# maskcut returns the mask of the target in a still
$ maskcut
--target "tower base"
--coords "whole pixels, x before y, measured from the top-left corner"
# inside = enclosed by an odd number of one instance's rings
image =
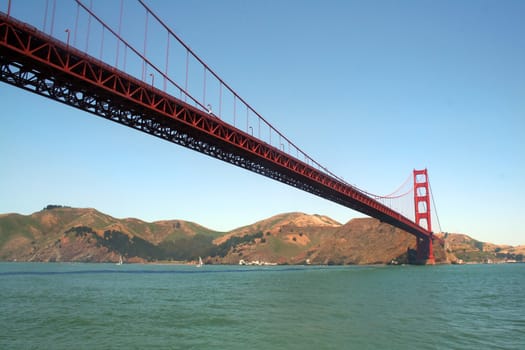
[[[416,253],[417,251],[416,257],[415,264],[422,265],[435,265],[435,258],[433,252],[433,236],[429,237],[421,238],[416,238]]]

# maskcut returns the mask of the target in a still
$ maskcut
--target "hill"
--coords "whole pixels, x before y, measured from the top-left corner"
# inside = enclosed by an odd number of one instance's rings
[[[514,247],[507,245],[498,245],[479,241],[465,234],[449,234],[444,235],[446,242],[446,250],[451,256],[450,261],[453,263],[467,263],[471,262],[482,263],[522,262],[525,254],[525,246],[518,246]]]
[[[91,208],[83,209],[50,205],[43,210],[26,216],[17,214],[0,214],[0,260],[39,261],[91,261],[96,262],[117,261],[120,255],[137,262],[164,259],[177,259],[186,260],[189,251],[202,252],[198,245],[201,241],[210,244],[213,239],[223,234],[193,223],[181,220],[161,221],[149,223],[133,218],[117,219]],[[177,245],[177,252],[172,248]]]
[[[323,236],[332,234],[342,225],[336,221],[325,216],[300,213],[285,213],[234,230],[215,240],[215,244],[223,244],[236,238],[255,236],[255,239],[236,244],[221,260],[226,263],[236,263],[240,260],[251,261],[262,261],[282,264],[287,263],[293,264],[305,262],[307,251],[320,245]]]
[[[239,260],[296,264],[385,264],[394,261],[400,263],[408,263],[408,252],[415,249],[415,240],[412,235],[372,218],[354,219],[343,225],[325,216],[311,215],[300,213],[289,213],[276,216],[235,230],[223,237],[219,237],[215,242],[220,242],[226,237],[239,237],[243,235],[259,233],[260,237],[254,240],[238,245],[223,258],[221,262],[235,263]],[[446,261],[444,251],[437,248],[440,263]]]
[[[207,263],[224,264],[237,264],[240,260],[284,264],[361,264],[408,263],[415,253],[415,240],[412,235],[371,218],[353,219],[344,225],[326,216],[297,213],[280,214],[228,232],[218,232],[194,223],[181,220],[167,220],[148,223],[134,218],[117,219],[91,208],[83,209],[51,205],[31,215],[9,214],[0,215],[0,260],[39,261],[117,262],[121,256],[128,262],[167,261],[191,262],[202,256]],[[435,245],[436,262],[453,262],[522,260],[525,247],[500,246],[477,241],[465,235],[446,234],[446,248]]]

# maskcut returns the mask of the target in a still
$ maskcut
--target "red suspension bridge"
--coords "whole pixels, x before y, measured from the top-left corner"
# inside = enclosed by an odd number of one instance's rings
[[[434,264],[433,241],[439,239],[433,235],[431,221],[431,195],[427,170],[414,170],[404,185],[388,196],[377,196],[351,185],[313,159],[273,126],[230,87],[142,0],[138,0],[137,6],[142,13],[144,27],[141,40],[135,35],[126,36],[126,12],[123,1],[111,3],[121,5],[111,13],[119,15],[112,21],[106,18],[108,10],[96,10],[92,0],[87,4],[80,0],[68,1],[69,9],[62,1],[59,10],[55,0],[40,1],[41,11],[32,8],[30,12],[43,14],[24,22],[18,19],[24,15],[23,2],[7,0],[5,12],[0,12],[0,80],[4,82],[205,154],[295,187],[378,219],[408,232],[416,237],[418,262]],[[58,17],[70,21],[57,32]],[[398,207],[408,199],[411,204]],[[57,38],[57,33],[62,33],[62,41]]]

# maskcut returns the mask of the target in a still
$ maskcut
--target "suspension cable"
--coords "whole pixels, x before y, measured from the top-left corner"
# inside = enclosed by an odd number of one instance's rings
[[[401,189],[407,185],[411,178],[411,173],[404,182],[394,191],[387,195],[381,196],[382,195],[377,195],[373,193],[360,189],[354,186],[353,187],[366,194],[367,195],[376,199],[390,199],[388,198],[394,199],[406,196],[407,195],[413,191],[413,188],[411,188],[407,191],[401,194],[394,196],[394,194],[401,190]]]
[[[280,140],[283,139],[288,143],[288,148],[293,147],[297,152],[304,156],[307,164],[311,163],[319,170],[345,185],[350,187],[359,192],[372,198],[379,199],[394,199],[406,196],[413,190],[412,188],[406,192],[399,195],[392,196],[402,189],[410,180],[410,175],[400,187],[390,194],[386,196],[379,196],[352,185],[323,166],[308,155],[272,125],[246,102],[201,59],[197,56],[191,48],[186,44],[147,6],[143,0],[137,0],[146,9],[146,26],[148,25],[147,20],[150,15],[166,29],[169,35],[173,36],[186,50],[186,65],[188,65],[188,61],[190,54],[204,67],[204,71],[209,73],[219,81],[221,88],[223,86],[233,94],[234,102],[234,127],[235,125],[235,114],[236,110],[235,102],[238,100],[247,107],[247,113],[251,112],[255,114],[259,120],[269,126],[270,130],[270,145],[272,131],[278,134]],[[125,52],[128,48],[132,51],[143,61],[143,65],[142,80],[144,81],[145,69],[149,66],[167,81],[177,88],[184,96],[184,100],[189,98],[199,107],[206,111],[206,106],[187,92],[187,76],[184,88],[171,79],[167,74],[167,70],[164,72],[151,62],[146,56],[146,44],[147,26],[145,37],[144,52],[142,53],[127,42],[121,35],[121,17],[119,23],[118,33],[109,26],[92,11],[92,0],[90,0],[90,4],[89,8],[80,0],[74,0],[77,4],[77,12],[80,7],[89,14],[88,21],[88,39],[89,37],[89,29],[92,17],[97,21],[115,37],[117,38],[117,42],[122,42]],[[124,54],[124,70],[125,68],[126,52]],[[87,52],[88,41],[86,39],[86,50]],[[119,48],[120,44],[117,44],[117,55]],[[189,73],[187,69],[186,75]]]
[[[430,192],[431,194],[432,202],[434,209],[435,214],[439,228],[440,232],[442,232],[442,228],[440,224],[439,215],[438,217],[437,209],[434,198],[433,192],[431,186],[430,181],[428,181]],[[428,180],[428,178],[426,179]]]
[[[92,17],[97,21],[117,38],[125,45],[124,48],[128,48],[132,51],[139,57],[147,63],[150,67],[156,71],[162,76],[164,77],[178,89],[181,91],[203,109],[206,107],[203,105],[189,94],[181,87],[174,81],[167,76],[148,59],[141,53],[120,36],[91,10],[86,7],[80,0],[74,0],[90,15],[89,20]]]
[[[190,54],[194,58],[222,85],[233,94],[234,100],[238,100],[244,105],[270,128],[270,139],[272,130],[288,143],[288,147],[294,147],[300,154],[304,156],[307,164],[309,161],[324,173],[331,176],[342,183],[355,189],[365,194],[369,194],[363,190],[351,185],[315,160],[295,144],[270,123],[239,95],[202,60],[178,35],[153,11],[150,8],[143,0],[137,0],[157,21],[165,29],[186,49],[187,55],[187,59]],[[187,93],[187,86],[185,86],[184,93],[205,110],[207,110],[203,103],[198,102],[191,96]],[[235,117],[234,119],[234,127],[235,125]]]
[[[395,194],[401,190],[401,189],[407,185],[407,184],[411,179],[412,174],[409,174],[409,175],[402,185],[401,185],[394,191],[387,195],[381,196],[375,196],[378,198],[397,198],[402,197],[410,193],[413,189],[414,188],[410,188],[409,190],[402,194],[394,196],[394,194]]]

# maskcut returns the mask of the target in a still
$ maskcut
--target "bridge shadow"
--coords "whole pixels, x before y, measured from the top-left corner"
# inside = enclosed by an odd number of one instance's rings
[[[417,251],[416,249],[407,248],[407,251],[405,255],[406,263],[411,264],[418,264],[418,260]]]

